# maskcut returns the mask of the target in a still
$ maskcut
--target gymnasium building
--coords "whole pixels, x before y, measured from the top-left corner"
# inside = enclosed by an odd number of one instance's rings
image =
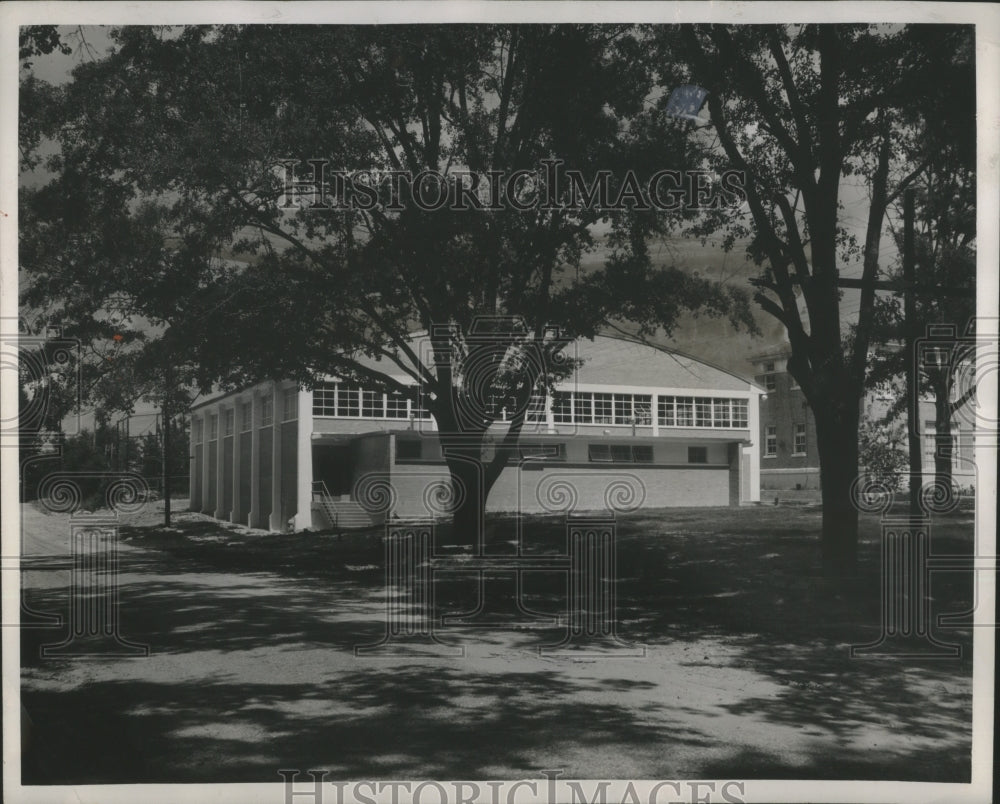
[[[487,498],[488,512],[598,511],[679,506],[735,506],[760,500],[760,387],[753,382],[686,355],[612,337],[573,341],[566,349],[582,361],[571,376],[557,385],[554,394],[532,401],[517,450]],[[393,518],[423,518],[441,514],[440,499],[449,497],[449,475],[430,413],[401,395],[366,389],[327,376],[310,391],[288,381],[265,382],[239,391],[205,398],[191,408],[190,508],[224,520],[273,531],[365,527]],[[372,367],[412,384],[400,371],[372,361]],[[505,413],[494,427],[497,442],[507,429]]]

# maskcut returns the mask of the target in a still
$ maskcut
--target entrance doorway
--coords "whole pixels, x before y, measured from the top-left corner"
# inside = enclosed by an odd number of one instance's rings
[[[352,449],[349,443],[330,445],[317,445],[313,447],[313,466],[314,480],[324,482],[329,493],[334,497],[351,494],[353,475],[353,462],[351,458]]]

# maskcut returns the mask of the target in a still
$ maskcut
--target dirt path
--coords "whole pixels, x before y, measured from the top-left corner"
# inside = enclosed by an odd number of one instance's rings
[[[724,582],[697,604],[705,623],[678,607],[646,616],[627,600],[632,631],[647,647],[645,658],[558,659],[539,656],[535,648],[548,635],[523,631],[450,632],[449,640],[465,648],[465,658],[358,658],[353,647],[378,640],[385,628],[377,542],[326,537],[281,537],[224,528],[196,514],[180,514],[171,532],[155,528],[155,509],[123,522],[119,586],[121,635],[150,647],[150,657],[39,658],[39,644],[58,641],[62,631],[25,630],[22,639],[22,699],[36,725],[26,783],[146,782],[273,782],[279,768],[328,769],[332,778],[524,778],[554,768],[569,778],[885,778],[958,781],[968,777],[970,682],[968,662],[895,665],[847,660],[845,642],[825,633],[809,639],[772,622],[718,627],[715,610],[752,617],[754,602],[734,601]],[[68,570],[64,559],[68,518],[25,507],[24,547],[32,568],[24,574],[28,602],[40,611],[66,612]],[[707,561],[724,574],[726,560],[694,557],[675,581],[681,585]],[[810,592],[791,589],[769,599],[773,608]],[[654,587],[672,595],[675,579],[664,575]],[[679,536],[666,553],[687,542]]]

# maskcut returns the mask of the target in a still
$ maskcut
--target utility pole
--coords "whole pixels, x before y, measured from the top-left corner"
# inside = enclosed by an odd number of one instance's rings
[[[904,331],[905,341],[904,352],[907,357],[906,368],[906,383],[910,485],[910,515],[920,516],[919,494],[922,484],[921,442],[919,432],[919,416],[918,381],[915,364],[915,341],[916,303],[914,286],[915,282],[914,217],[914,191],[908,188],[904,194],[903,278],[905,283],[904,296]]]

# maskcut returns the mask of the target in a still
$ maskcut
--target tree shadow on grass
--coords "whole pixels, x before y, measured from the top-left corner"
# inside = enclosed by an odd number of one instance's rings
[[[758,778],[841,778],[968,782],[970,777],[972,638],[970,629],[931,628],[937,639],[960,647],[961,657],[851,657],[851,646],[875,642],[881,633],[880,526],[874,517],[863,517],[860,570],[852,579],[824,578],[815,550],[815,533],[793,517],[787,522],[773,522],[765,533],[732,533],[729,539],[697,541],[704,534],[683,534],[680,543],[646,541],[621,562],[619,612],[634,617],[629,626],[637,639],[653,642],[667,635],[679,640],[716,636],[729,648],[721,661],[774,680],[782,690],[776,695],[749,695],[721,707],[739,717],[802,730],[802,751],[810,757],[805,764],[749,747],[704,767],[706,775]],[[931,624],[941,614],[968,610],[974,598],[971,573],[933,574],[931,581]],[[972,519],[961,513],[953,517],[938,517],[934,525],[934,553],[957,555],[972,553]],[[718,666],[720,658],[706,656],[704,662],[686,662],[687,666]],[[901,749],[897,736],[906,735],[906,750]],[[656,562],[656,553],[668,554],[668,561]]]
[[[37,722],[45,723],[38,736],[38,752],[44,752],[43,769],[24,778],[27,784],[83,784],[129,782],[277,782],[279,768],[327,769],[335,779],[384,778],[488,778],[493,768],[508,767],[540,776],[536,753],[572,736],[575,743],[628,749],[666,740],[704,745],[701,735],[667,718],[651,724],[649,712],[640,714],[614,703],[580,705],[573,699],[582,685],[562,679],[558,672],[474,674],[443,666],[411,666],[343,673],[320,684],[226,683],[225,679],[207,679],[201,684],[154,684],[127,680],[98,682],[80,696],[40,691],[24,696]]]
[[[695,775],[758,778],[891,778],[926,781],[967,781],[971,717],[969,632],[942,633],[963,646],[963,659],[944,662],[851,660],[848,647],[877,637],[879,618],[877,521],[865,521],[861,574],[849,582],[831,583],[818,571],[815,512],[764,511],[753,517],[683,511],[623,518],[618,524],[618,612],[620,636],[654,650],[690,646],[694,654],[677,651],[674,664],[687,674],[732,667],[774,683],[777,694],[734,694],[707,714],[802,732],[796,758],[755,745],[726,744],[702,726],[707,712],[676,704],[635,702],[656,683],[613,671],[603,678],[571,677],[558,666],[532,672],[479,672],[455,663],[374,662],[361,670],[338,668],[298,678],[273,678],[267,668],[268,651],[325,651],[341,657],[378,640],[385,631],[383,548],[378,535],[251,535],[222,531],[212,522],[184,522],[176,530],[123,528],[121,557],[121,626],[124,637],[151,645],[151,660],[121,660],[120,679],[91,678],[72,661],[39,659],[38,646],[59,639],[49,631],[22,631],[23,699],[39,729],[25,767],[26,783],[278,781],[277,768],[325,768],[336,778],[484,778],[506,767],[513,776],[538,775],[543,752],[609,746],[608,772],[646,746],[663,745],[664,765],[649,768],[646,776],[669,775],[671,753],[704,751]],[[534,573],[526,586],[536,611],[565,613],[566,574]],[[540,642],[551,642],[555,632],[505,633],[452,631],[509,654],[531,654]],[[933,586],[935,611],[961,611],[971,600],[970,577],[951,574]],[[543,553],[565,549],[565,524],[559,520],[527,521],[527,548]],[[960,553],[972,543],[967,520],[957,518],[939,529],[938,551]],[[128,662],[187,661],[178,677],[136,678]],[[249,651],[261,666],[261,682],[226,671],[226,659]],[[66,593],[50,587],[28,593],[39,610],[65,611]],[[907,738],[879,748],[880,734],[893,732]],[[452,602],[468,599],[470,584]],[[502,527],[493,536],[504,544]]]

